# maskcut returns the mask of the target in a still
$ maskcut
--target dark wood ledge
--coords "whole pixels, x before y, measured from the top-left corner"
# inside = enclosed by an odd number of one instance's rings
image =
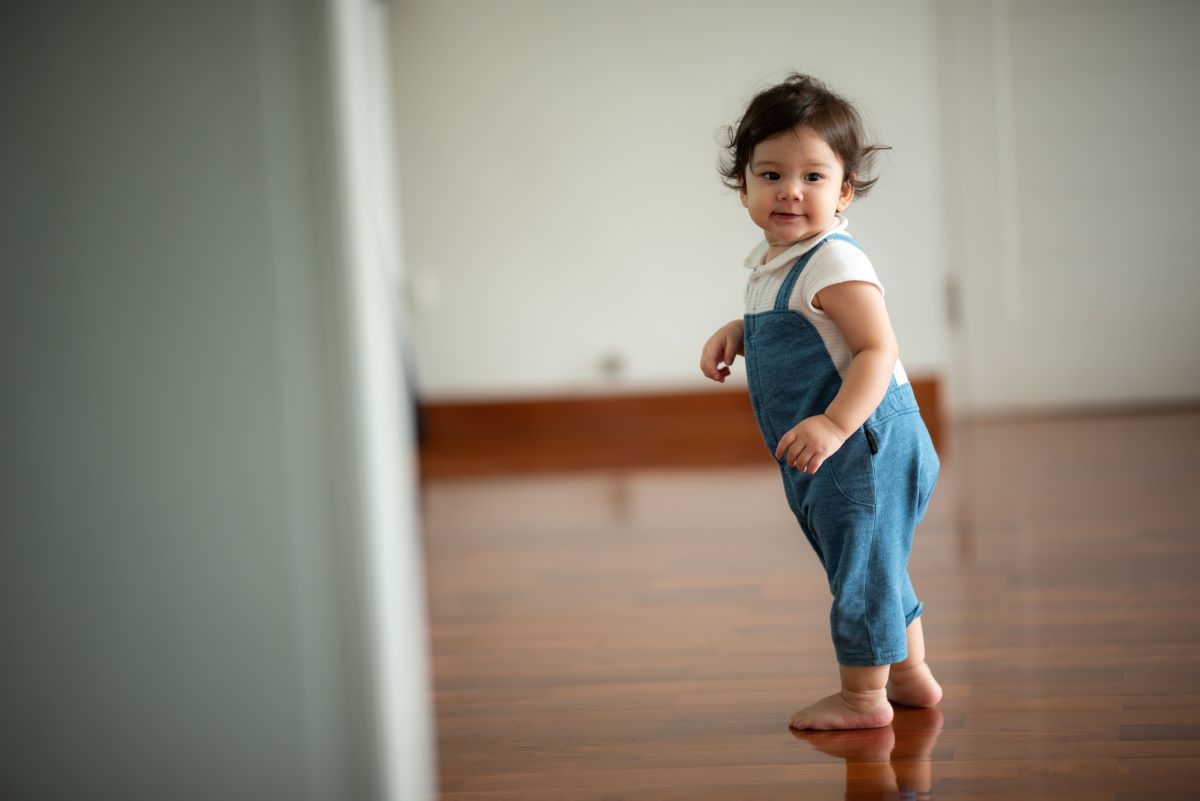
[[[767,463],[771,458],[760,438],[746,391],[720,389],[707,391],[622,395],[582,398],[548,398],[489,401],[422,403],[418,410],[421,472],[426,477],[498,473],[645,467],[685,467]],[[940,384],[938,378],[913,378],[912,383],[925,421],[940,452],[945,446]]]

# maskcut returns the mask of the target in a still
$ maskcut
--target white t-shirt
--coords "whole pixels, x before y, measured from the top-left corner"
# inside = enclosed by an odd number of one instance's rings
[[[821,246],[803,269],[788,300],[788,308],[804,316],[819,333],[839,374],[844,376],[853,357],[841,332],[824,311],[813,306],[813,299],[822,289],[835,284],[850,281],[862,281],[875,285],[882,293],[884,289],[869,259],[863,251],[849,242],[835,239]],[[823,233],[798,243],[764,264],[764,259],[768,246],[765,240],[759,243],[745,260],[745,266],[752,271],[748,279],[745,294],[745,310],[748,315],[773,310],[779,290],[796,260],[830,235],[846,232],[849,220],[838,214],[835,223]],[[897,384],[908,383],[908,378],[898,359],[893,373]]]

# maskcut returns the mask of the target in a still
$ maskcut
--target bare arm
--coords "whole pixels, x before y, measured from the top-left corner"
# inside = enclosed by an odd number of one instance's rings
[[[710,379],[723,383],[725,378],[730,374],[730,368],[736,356],[744,354],[744,323],[740,318],[723,326],[709,338],[703,347],[700,365],[701,372]]]
[[[853,281],[833,285],[822,290],[816,299],[821,308],[839,328],[852,354],[852,361],[843,379],[842,387],[825,413],[847,437],[866,421],[885,395],[898,358],[898,347],[882,295],[877,287],[865,282]]]
[[[813,304],[823,310],[839,328],[852,354],[852,360],[839,391],[824,413],[807,418],[785,434],[777,445],[776,456],[803,470],[814,473],[875,410],[885,394],[898,357],[898,348],[881,292],[871,283],[851,281],[833,285],[821,290]]]

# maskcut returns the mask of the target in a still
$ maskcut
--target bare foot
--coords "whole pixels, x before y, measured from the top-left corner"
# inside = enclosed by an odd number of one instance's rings
[[[942,699],[943,691],[926,663],[922,662],[914,666],[906,668],[892,667],[886,687],[887,698],[896,703],[914,707],[926,708],[934,706]]]
[[[894,712],[889,704],[883,690],[860,692],[844,690],[816,702],[793,714],[789,723],[790,728],[805,730],[810,729],[821,730],[876,728],[886,726],[892,721]]]

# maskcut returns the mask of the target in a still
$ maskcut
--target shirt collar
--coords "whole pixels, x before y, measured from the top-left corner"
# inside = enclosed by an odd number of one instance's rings
[[[758,244],[745,259],[744,264],[746,268],[760,273],[776,270],[792,262],[830,235],[836,233],[844,231],[848,226],[848,219],[839,213],[835,217],[835,221],[823,232],[817,235],[798,242],[782,253],[776,256],[769,262],[764,263],[764,258],[769,246],[765,239]]]

